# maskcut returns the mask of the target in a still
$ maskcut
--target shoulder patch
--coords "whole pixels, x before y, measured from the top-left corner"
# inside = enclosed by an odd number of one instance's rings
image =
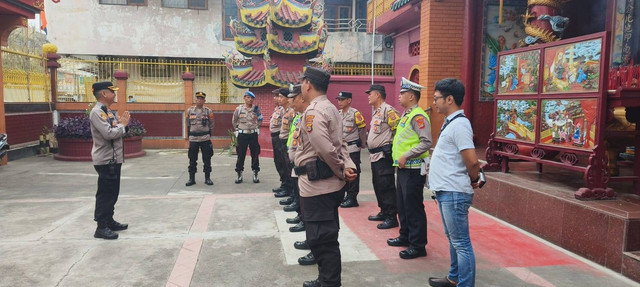
[[[425,118],[422,116],[421,116],[414,117],[419,129],[424,129],[426,126],[425,122]]]
[[[358,111],[357,110],[354,114],[355,118],[355,123],[358,128],[364,128],[366,125],[363,115]]]
[[[107,120],[107,116],[106,113],[105,113],[102,111],[99,112],[100,117],[104,120]]]
[[[392,109],[389,109],[387,112],[387,122],[391,129],[394,131],[399,121],[399,117],[396,111]]]
[[[316,115],[306,115],[305,118],[306,130],[307,132],[311,132],[312,130],[313,121],[315,116]]]

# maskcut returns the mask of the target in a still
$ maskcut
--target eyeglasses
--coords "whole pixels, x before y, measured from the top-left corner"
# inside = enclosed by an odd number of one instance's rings
[[[445,99],[449,96],[451,96],[449,95],[447,96],[434,96],[434,102],[435,102],[439,99],[441,99],[439,98]]]

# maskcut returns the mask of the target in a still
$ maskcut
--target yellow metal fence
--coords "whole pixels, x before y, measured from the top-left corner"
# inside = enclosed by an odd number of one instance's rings
[[[5,102],[48,102],[50,93],[50,83],[49,76],[46,70],[46,59],[40,55],[36,55],[28,54],[6,48],[1,49],[2,54],[3,84],[4,98]]]
[[[333,67],[332,75],[357,76],[371,76],[371,64],[362,64],[340,63],[335,63]],[[375,76],[393,76],[393,66],[389,64],[374,64],[373,72]]]

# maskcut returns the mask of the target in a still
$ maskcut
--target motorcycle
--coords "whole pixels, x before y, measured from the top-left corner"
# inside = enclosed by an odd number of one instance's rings
[[[7,135],[5,134],[0,134],[0,161],[5,156],[8,151],[10,147],[7,140]]]

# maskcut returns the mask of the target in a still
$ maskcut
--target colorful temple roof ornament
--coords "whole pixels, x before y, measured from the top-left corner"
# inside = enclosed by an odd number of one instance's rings
[[[313,14],[313,8],[316,2],[315,0],[307,3],[301,3],[295,0],[273,0],[270,11],[271,20],[277,25],[288,28],[298,28],[303,27],[311,23]]]
[[[306,54],[318,51],[323,29],[321,25],[320,30],[316,31],[304,32],[288,35],[292,39],[287,39],[286,31],[273,29],[267,35],[267,40],[269,49],[284,54],[293,54],[295,55]],[[309,57],[311,58],[315,57],[315,53]]]
[[[239,7],[239,16],[242,23],[251,27],[258,28],[265,28],[268,17],[270,13],[270,0],[264,0],[260,2],[236,0],[237,7]]]
[[[239,52],[246,56],[259,55],[264,54],[267,48],[267,42],[262,39],[262,35],[266,34],[266,29],[256,29],[252,30],[248,28],[245,24],[234,19],[230,21],[229,25],[233,36],[236,48]]]
[[[391,8],[392,11],[394,11],[398,10],[404,6],[412,1],[413,0],[396,0],[396,1],[392,3]]]

